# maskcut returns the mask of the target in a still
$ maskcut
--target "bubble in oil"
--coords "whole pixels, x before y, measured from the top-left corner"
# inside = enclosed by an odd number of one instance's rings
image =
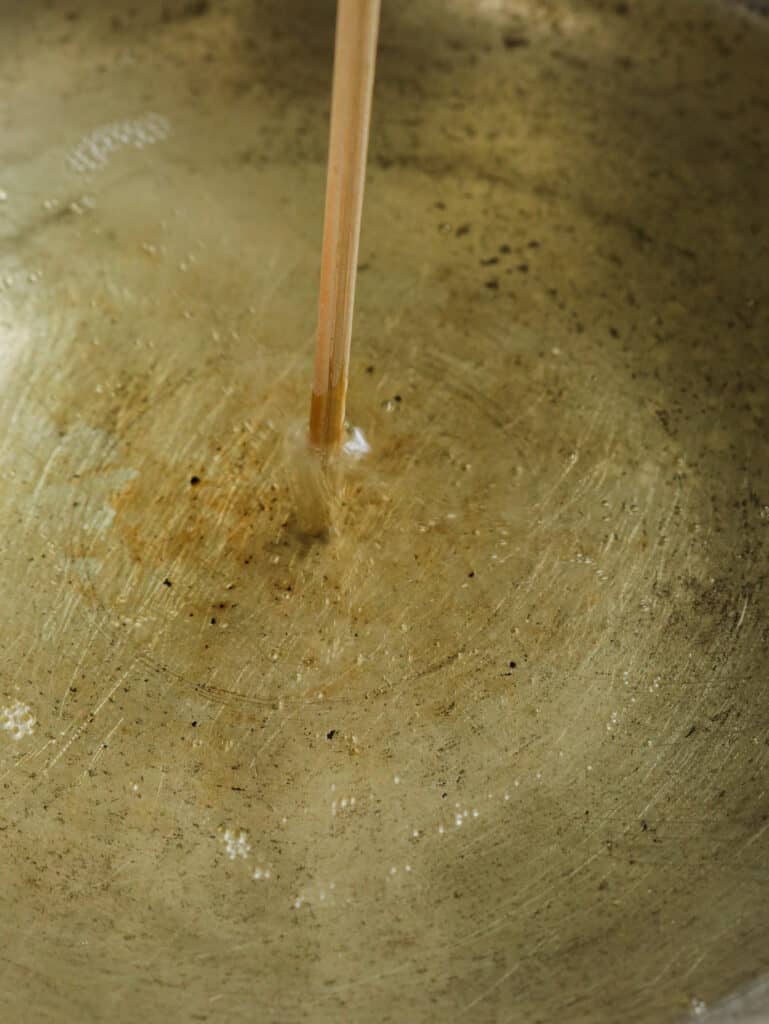
[[[246,832],[242,831],[236,834],[234,830],[227,828],[223,835],[223,841],[225,845],[225,851],[228,858],[233,861],[239,858],[246,859],[251,851],[250,843]]]

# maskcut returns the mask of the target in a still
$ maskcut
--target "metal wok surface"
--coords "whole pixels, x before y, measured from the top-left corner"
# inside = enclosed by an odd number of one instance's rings
[[[766,556],[769,536],[768,386],[769,32],[760,10],[692,0],[449,0],[384,5],[354,339],[350,413],[372,452],[348,463],[334,536],[319,542],[296,530],[297,441],[308,406],[326,149],[334,5],[308,1],[130,4],[57,2],[2,5],[3,164],[0,179],[0,549],[4,574],[0,652],[0,988],[7,1021],[471,1021],[667,1022],[698,1014],[769,969]]]

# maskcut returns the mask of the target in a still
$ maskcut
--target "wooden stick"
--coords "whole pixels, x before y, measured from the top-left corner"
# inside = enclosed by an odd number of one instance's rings
[[[327,451],[339,448],[343,435],[359,240],[380,8],[380,0],[338,0],[324,227],[322,250],[316,357],[310,417],[309,441],[314,448]]]

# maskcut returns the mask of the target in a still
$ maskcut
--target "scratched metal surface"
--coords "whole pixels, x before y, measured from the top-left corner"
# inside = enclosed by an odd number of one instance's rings
[[[362,253],[350,412],[374,450],[349,468],[338,532],[327,544],[303,540],[292,526],[293,437],[308,405],[326,139],[333,5],[307,0],[139,5],[69,2],[2,4],[2,173],[0,177],[0,546],[5,584],[0,642],[0,993],[7,1021],[474,1021],[667,1022],[698,1013],[769,970],[766,572],[769,523],[767,388],[769,38],[765,19],[715,3],[491,0],[385,4]]]

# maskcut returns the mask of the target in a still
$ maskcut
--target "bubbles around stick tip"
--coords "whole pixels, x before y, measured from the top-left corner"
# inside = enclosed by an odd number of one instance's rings
[[[364,432],[358,427],[347,426],[347,439],[339,452],[319,451],[311,446],[305,428],[295,428],[287,433],[285,450],[294,515],[294,528],[304,537],[326,541],[333,535],[337,509],[340,502],[344,485],[345,467],[358,462],[372,451]]]

